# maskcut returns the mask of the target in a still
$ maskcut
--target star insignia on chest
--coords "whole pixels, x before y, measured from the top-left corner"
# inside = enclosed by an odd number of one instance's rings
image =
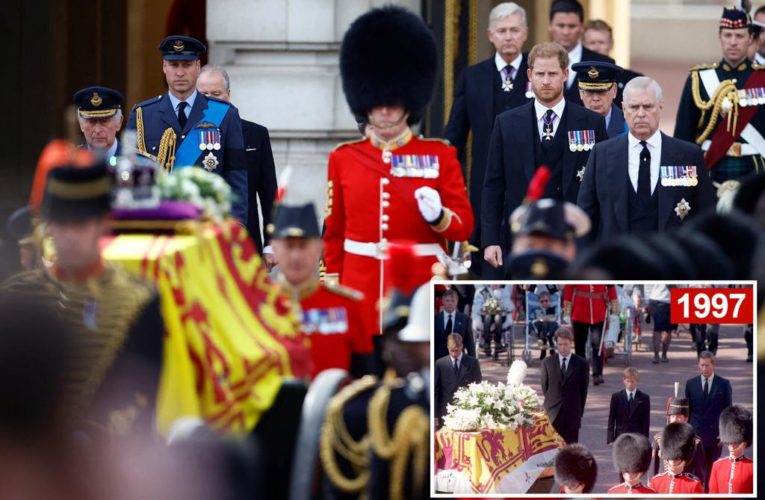
[[[578,170],[576,176],[579,180],[581,183],[583,180],[583,178],[585,174],[585,166],[582,166],[581,169]]]
[[[678,217],[682,220],[686,217],[691,210],[690,204],[683,197],[680,202],[678,202],[674,210]]]
[[[203,166],[206,170],[211,172],[215,170],[219,164],[219,162],[215,155],[211,151],[202,161]]]
[[[506,92],[510,92],[513,88],[513,84],[512,80],[509,79],[505,79],[502,85],[502,90]]]

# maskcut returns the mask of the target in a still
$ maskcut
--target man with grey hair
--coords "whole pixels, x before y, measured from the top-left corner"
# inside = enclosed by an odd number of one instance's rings
[[[87,148],[103,155],[112,165],[116,164],[116,158],[122,152],[116,136],[121,128],[123,116],[121,107],[124,99],[120,92],[106,87],[93,86],[79,90],[74,94],[73,100],[77,107],[77,113],[79,125],[85,139]]]
[[[590,216],[592,223],[591,238],[599,240],[623,233],[648,233],[676,229],[688,220],[715,207],[715,196],[701,149],[697,145],[665,135],[659,129],[663,101],[661,88],[656,81],[648,77],[637,77],[625,85],[623,108],[629,132],[595,145],[589,157],[576,203]]]
[[[266,127],[253,122],[241,119],[241,123],[248,174],[248,208],[247,229],[257,246],[269,269],[275,264],[276,260],[269,244],[268,231],[261,231],[271,223],[274,199],[277,187],[275,168],[269,134]],[[230,77],[224,68],[214,65],[205,65],[201,70],[197,83],[198,92],[231,103]],[[259,207],[262,214],[262,225],[259,211]]]
[[[526,11],[514,2],[505,2],[497,5],[490,12],[487,34],[496,51],[493,57],[465,69],[459,79],[449,119],[444,136],[456,147],[463,161],[465,177],[469,185],[470,202],[477,220],[471,242],[477,247],[481,246],[480,221],[481,196],[486,168],[489,141],[494,120],[499,113],[524,104],[534,96],[528,85],[527,68],[527,54],[521,52],[528,35]],[[488,265],[478,265],[484,261],[479,252],[473,255],[474,266],[470,270],[486,278],[504,278],[502,272]],[[465,156],[468,136],[471,129],[473,133],[471,157],[468,162]]]

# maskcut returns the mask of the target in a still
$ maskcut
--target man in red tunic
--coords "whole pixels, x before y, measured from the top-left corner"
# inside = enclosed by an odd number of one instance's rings
[[[608,494],[655,494],[654,490],[641,484],[641,479],[649,468],[651,460],[651,444],[644,435],[636,433],[626,433],[620,435],[613,443],[612,454],[614,465],[624,481],[608,490]]]
[[[440,140],[431,140],[415,137],[409,126],[419,121],[431,96],[438,65],[435,39],[421,18],[400,7],[387,6],[372,10],[355,20],[344,37],[340,53],[340,68],[345,95],[364,137],[338,146],[329,156],[324,243],[324,255],[327,279],[338,278],[340,283],[363,292],[366,314],[376,319],[375,333],[380,332],[381,309],[378,304],[389,288],[384,279],[385,250],[389,240],[411,241],[416,244],[415,251],[421,258],[419,264],[410,271],[423,283],[432,277],[432,266],[445,251],[447,240],[464,241],[472,234],[474,220],[455,148]]]
[[[604,382],[602,374],[603,370],[603,357],[601,352],[601,340],[604,322],[610,306],[610,311],[614,314],[618,312],[618,307],[616,291],[614,285],[566,285],[563,292],[564,314],[570,316],[575,336],[575,351],[577,355],[585,357],[586,343],[589,336],[592,352],[591,363],[593,382],[595,386]]]
[[[667,425],[662,434],[661,458],[665,460],[668,466],[668,470],[653,477],[648,485],[658,493],[663,494],[704,493],[704,488],[698,477],[683,471],[687,463],[691,461],[695,450],[695,433],[693,427],[686,423],[675,422]]]
[[[289,296],[299,315],[304,334],[310,338],[313,366],[312,379],[323,369],[338,368],[348,370],[357,378],[371,372],[371,321],[364,317],[361,302],[362,296],[359,292],[336,284],[320,283],[316,273],[322,249],[316,214],[312,203],[300,206],[279,206],[276,211],[271,244],[280,269],[277,281],[283,292]]]
[[[743,455],[745,449],[752,444],[753,429],[752,424],[752,414],[747,410],[739,406],[734,405],[727,408],[721,413],[719,426],[721,442],[727,444],[729,456],[718,460],[713,464],[709,484],[709,493],[730,494],[753,492],[753,460]]]

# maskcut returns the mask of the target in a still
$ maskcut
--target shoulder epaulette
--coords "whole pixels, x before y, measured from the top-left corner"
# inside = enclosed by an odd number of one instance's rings
[[[700,64],[690,68],[690,71],[698,71],[708,69],[715,69],[717,68],[719,64],[717,63],[713,63],[709,64]]]
[[[765,65],[761,65],[756,63],[752,63],[751,66],[753,70],[761,70],[765,69]]]
[[[324,282],[324,286],[327,290],[331,292],[351,299],[355,301],[361,301],[364,297],[363,293],[353,289],[341,285],[331,281],[329,282]]]
[[[165,94],[161,94],[138,103],[133,106],[133,110],[134,110],[139,107],[144,107],[160,102],[164,95]]]
[[[356,139],[343,142],[337,144],[333,150],[334,151],[335,151],[347,145],[363,142],[367,140],[367,138],[365,137],[361,137]]]
[[[440,142],[449,146],[453,145],[447,139],[443,138],[438,138],[432,137],[434,138],[429,138],[421,136],[418,136],[418,139],[424,141],[436,142]]]

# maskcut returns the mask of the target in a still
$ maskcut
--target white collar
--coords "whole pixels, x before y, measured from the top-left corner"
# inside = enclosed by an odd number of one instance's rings
[[[650,137],[646,141],[648,145],[657,151],[661,146],[661,133],[659,129]],[[641,147],[640,140],[635,137],[630,131],[628,135],[629,148]]]
[[[456,360],[457,365],[460,366],[463,355],[463,353],[460,353],[459,357]],[[452,364],[453,366],[455,362],[455,360],[454,358],[450,356],[450,357]]]
[[[715,376],[714,372],[707,380],[709,381],[710,391]],[[705,379],[703,375],[700,375],[701,379],[702,387],[703,389],[703,386]]]
[[[190,116],[191,109],[192,109],[196,98],[198,94],[198,90],[194,90],[194,92],[184,101],[188,104],[188,108],[186,111],[187,116]],[[174,111],[178,112],[177,111],[178,104],[182,101],[172,94],[172,92],[168,91],[168,97],[170,100]]]
[[[565,107],[565,98],[561,99],[553,108],[548,108],[542,105],[535,97],[534,104],[536,115],[537,120],[541,120],[544,115],[548,109],[552,109],[559,120],[561,118]]]
[[[564,358],[560,353],[558,353],[559,361],[559,365],[562,365]],[[566,358],[568,363],[570,364],[570,363],[572,356],[570,353]]]
[[[575,63],[581,62],[582,55],[583,49],[581,41],[579,41],[575,47],[570,51],[568,52],[569,60],[569,67]]]
[[[501,72],[508,64],[503,59],[497,51],[494,59],[497,70]],[[522,53],[518,53],[520,54],[509,64],[514,68],[516,72],[516,77],[522,61]]]

